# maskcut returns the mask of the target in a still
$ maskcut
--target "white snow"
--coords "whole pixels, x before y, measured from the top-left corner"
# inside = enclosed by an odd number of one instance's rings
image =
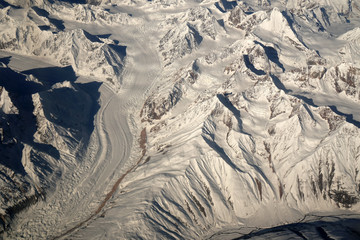
[[[359,29],[342,21],[349,10],[346,1],[244,1],[242,8],[238,22],[219,10],[213,1],[140,1],[113,1],[104,1],[98,6],[41,2],[35,4],[49,12],[49,16],[42,16],[27,8],[14,9],[10,7],[1,10],[0,20],[1,57],[12,57],[6,67],[19,71],[57,67],[71,66],[78,78],[74,81],[67,79],[49,84],[31,75],[26,80],[44,89],[30,93],[37,128],[30,138],[37,144],[48,144],[58,150],[59,158],[32,148],[31,141],[23,144],[21,161],[29,181],[36,190],[45,186],[46,196],[15,215],[3,236],[10,239],[200,239],[228,239],[250,233],[254,230],[297,222],[307,215],[340,215],[341,208],[350,214],[359,212],[360,119]],[[327,31],[316,32],[316,16],[309,18],[298,9],[300,4],[308,13],[325,5],[332,24],[351,29],[339,37]],[[12,103],[7,90],[1,89],[0,108],[4,114],[18,113]],[[64,30],[52,25],[52,31],[40,29],[39,24],[50,24],[50,17],[63,20]],[[31,151],[45,158],[52,173],[37,165]],[[73,126],[86,124],[88,113],[96,111],[91,128]],[[99,88],[90,93],[83,89],[96,83]],[[12,169],[0,169],[10,175]]]

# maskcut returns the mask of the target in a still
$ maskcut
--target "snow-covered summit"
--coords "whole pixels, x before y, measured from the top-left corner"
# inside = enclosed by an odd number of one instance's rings
[[[333,238],[353,236],[360,229],[347,218],[358,220],[360,208],[360,123],[359,10],[357,1],[329,0],[145,0],[63,1],[49,0],[28,2],[11,0],[0,2],[0,151],[0,221],[0,237],[15,239],[59,239],[63,238],[86,239],[220,239],[263,235],[261,229],[270,227],[269,235],[278,233],[274,227],[289,229],[276,237],[284,239],[295,234],[303,239],[322,235]],[[314,221],[325,218],[333,229]],[[339,231],[343,218],[347,227]]]
[[[18,21],[14,18],[8,16],[5,12],[14,11],[9,7],[2,9],[2,18],[5,25],[5,21],[8,27],[0,33],[0,43],[2,49],[28,55],[32,55],[45,57],[55,64],[63,66],[71,65],[79,76],[80,75],[101,77],[102,81],[110,83],[117,90],[120,85],[120,78],[126,55],[126,47],[118,44],[110,40],[105,43],[97,37],[82,29],[77,29],[66,31],[52,32],[44,28],[34,21],[32,17],[22,12],[26,16],[22,21]],[[31,8],[29,12],[36,14]],[[46,17],[44,23],[46,24]]]
[[[192,8],[187,11],[186,12],[173,17],[170,21],[168,20],[166,25],[171,28],[161,39],[159,45],[159,49],[164,59],[165,65],[168,65],[176,59],[191,53],[196,50],[205,38],[208,38],[212,40],[216,40],[216,38],[219,34],[224,33],[223,27],[218,22],[209,9],[202,7],[198,7],[196,8]]]

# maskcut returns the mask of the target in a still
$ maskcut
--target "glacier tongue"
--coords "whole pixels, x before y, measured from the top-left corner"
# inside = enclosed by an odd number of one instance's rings
[[[336,238],[337,233],[345,237],[352,237],[360,232],[351,221],[358,223],[360,207],[360,123],[359,6],[355,1],[337,0],[247,0],[241,1],[219,0],[145,0],[61,1],[49,0],[26,1],[11,0],[0,2],[0,136],[0,201],[0,237],[14,239],[189,239],[275,236],[277,229],[284,233],[279,239],[295,236],[303,238],[319,237]]]

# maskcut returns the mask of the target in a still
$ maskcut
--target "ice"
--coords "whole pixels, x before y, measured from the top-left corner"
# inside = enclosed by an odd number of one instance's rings
[[[313,0],[309,1],[195,1],[190,0],[156,1],[78,1],[13,1],[0,10],[0,118],[1,157],[0,168],[0,236],[6,239],[226,239],[244,237],[285,239],[291,237],[314,238],[353,237],[359,214],[360,126],[359,91],[360,83],[358,10],[346,1]],[[352,230],[341,230],[342,223]]]

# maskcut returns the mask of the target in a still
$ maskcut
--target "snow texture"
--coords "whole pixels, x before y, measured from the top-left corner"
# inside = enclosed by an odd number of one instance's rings
[[[9,0],[0,2],[0,237],[7,239],[232,239],[236,238],[313,239],[359,238],[360,186],[360,6],[357,1],[339,0],[247,0],[241,1],[219,0],[140,0],[66,1],[46,0],[29,1]]]

